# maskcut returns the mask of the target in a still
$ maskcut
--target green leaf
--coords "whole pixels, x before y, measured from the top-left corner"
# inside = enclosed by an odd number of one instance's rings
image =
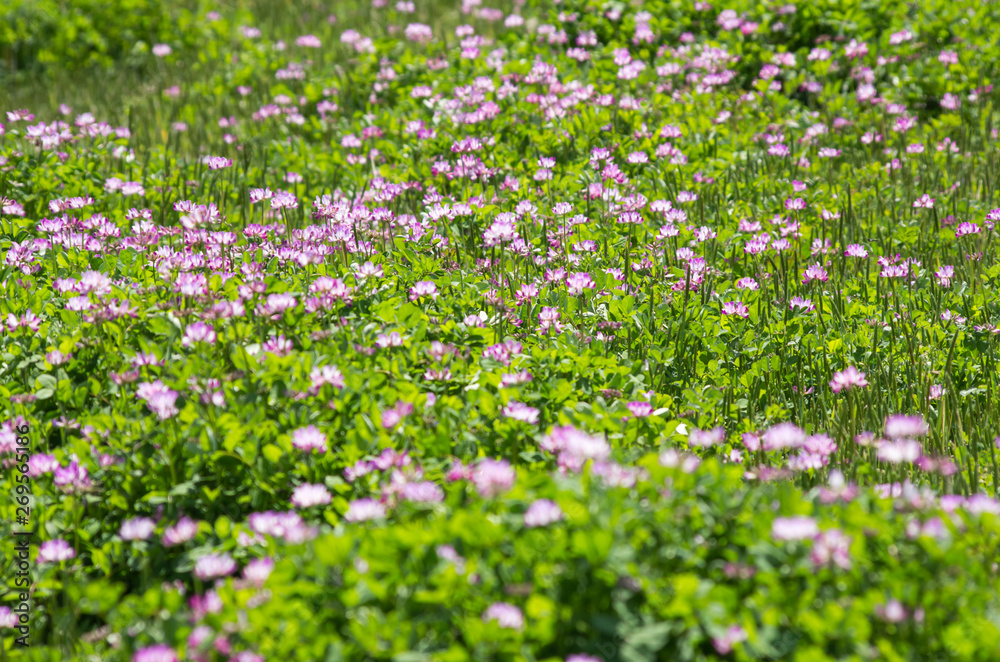
[[[626,662],[652,662],[658,659],[657,653],[664,648],[674,627],[668,622],[650,624],[634,630],[626,636],[621,653],[622,660]]]
[[[279,447],[272,444],[268,444],[263,447],[262,452],[266,460],[272,464],[277,464],[283,455],[282,451]]]
[[[221,516],[216,521],[214,527],[215,533],[220,539],[224,539],[228,537],[231,530],[231,522],[227,516]]]

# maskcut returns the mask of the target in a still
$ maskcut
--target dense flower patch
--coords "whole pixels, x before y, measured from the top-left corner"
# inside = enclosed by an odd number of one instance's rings
[[[3,629],[4,650],[28,659],[199,660],[857,660],[991,660],[1000,655],[998,339],[998,139],[992,82],[997,21],[988,8],[933,1],[913,10],[902,2],[777,5],[591,1],[438,4],[376,1],[304,7],[203,8],[178,15],[153,7],[156,43],[103,56],[155,73],[143,88],[111,88],[93,108],[93,89],[30,108],[0,108],[1,281],[4,488],[31,506],[24,524],[13,501],[0,511],[11,529],[37,532],[30,560],[32,649],[15,649],[17,629]],[[0,626],[17,627],[15,578],[10,576]],[[141,16],[122,13],[117,35],[152,29]]]

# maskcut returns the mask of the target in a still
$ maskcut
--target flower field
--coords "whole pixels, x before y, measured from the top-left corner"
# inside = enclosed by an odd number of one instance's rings
[[[13,0],[0,7],[0,403],[0,541],[6,565],[0,602],[0,660],[175,662],[479,661],[616,662],[735,660],[967,661],[1000,659],[1000,133],[998,76],[1000,11],[994,2],[858,0],[775,3],[669,0],[337,0],[203,2]]]

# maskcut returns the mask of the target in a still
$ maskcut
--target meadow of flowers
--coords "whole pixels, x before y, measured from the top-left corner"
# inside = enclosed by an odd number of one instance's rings
[[[994,89],[1000,11],[993,2],[856,0],[763,4],[742,0],[335,0],[159,3],[149,0],[68,3],[15,0],[0,15],[0,349],[1,545],[6,563],[18,557],[18,532],[33,531],[26,575],[9,563],[0,600],[1,660],[322,661],[985,660],[1000,660],[1000,291],[1000,114]],[[20,603],[30,604],[30,648],[19,645]]]

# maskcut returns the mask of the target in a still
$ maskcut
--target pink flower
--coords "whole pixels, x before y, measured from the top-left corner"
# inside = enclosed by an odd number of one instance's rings
[[[853,366],[848,366],[844,371],[834,373],[833,378],[829,384],[834,393],[839,393],[843,390],[848,390],[854,387],[864,387],[869,386],[864,373],[859,371]]]
[[[433,300],[437,298],[438,292],[436,285],[430,281],[418,281],[409,291],[411,301],[416,301],[421,298],[430,296]]]
[[[150,410],[157,415],[160,420],[165,420],[179,413],[175,404],[179,394],[165,386],[159,379],[151,383],[147,382],[140,384],[136,391],[137,397],[145,401]]]
[[[298,208],[298,199],[292,194],[284,191],[280,191],[273,194],[271,198],[271,207],[276,210],[285,209],[293,209]]]
[[[777,518],[772,522],[772,536],[775,540],[786,541],[800,540],[816,536],[819,532],[818,526],[813,518],[800,516],[799,517]]]
[[[863,58],[868,52],[868,48],[866,42],[859,42],[855,39],[852,39],[848,45],[844,49],[845,56],[850,59]]]
[[[725,430],[722,426],[707,430],[692,429],[687,440],[690,446],[702,448],[715,446],[724,442],[725,438]]]
[[[61,365],[67,362],[72,358],[73,354],[64,354],[58,350],[54,350],[46,354],[46,360],[50,365],[55,366]]]
[[[979,234],[981,230],[977,223],[971,222],[962,222],[956,227],[955,234],[956,238],[959,238],[963,236],[974,234]]]
[[[563,514],[557,503],[550,500],[544,499],[539,499],[532,503],[524,515],[524,522],[525,526],[530,528],[544,526],[563,519]]]
[[[321,484],[302,484],[294,489],[291,499],[292,504],[299,508],[306,508],[317,505],[325,505],[331,503],[332,496],[325,486]]]
[[[594,288],[595,284],[588,273],[584,272],[577,272],[569,275],[566,279],[567,290],[570,295],[582,295],[585,289],[590,289]]]
[[[182,341],[183,347],[188,347],[194,344],[199,343],[214,344],[216,340],[216,334],[212,326],[202,322],[195,322],[186,328]]]
[[[12,612],[9,607],[4,606],[0,608],[0,628],[18,628],[19,618],[18,614]]]
[[[172,648],[165,644],[158,644],[140,649],[132,656],[132,662],[178,662],[178,657]]]
[[[137,517],[124,521],[120,528],[119,534],[123,540],[145,540],[152,536],[156,526],[154,520],[144,517]]]
[[[316,426],[310,425],[306,427],[297,429],[292,434],[294,447],[300,450],[307,451],[317,451],[323,454],[327,449],[327,440],[325,434],[320,431]]]
[[[901,415],[894,415],[888,417],[885,424],[885,436],[891,439],[908,438],[913,438],[923,436],[928,433],[928,427],[922,416],[918,415],[911,416]]]
[[[949,287],[954,276],[954,267],[950,265],[944,265],[939,268],[935,274],[939,284],[942,287]]]
[[[228,662],[265,662],[265,659],[261,656],[251,651],[244,650],[230,657]]]
[[[652,415],[653,409],[652,405],[647,402],[642,402],[639,401],[635,402],[630,402],[625,405],[633,416],[639,418],[643,418]]]
[[[803,275],[802,285],[804,285],[814,280],[818,280],[825,283],[828,279],[828,274],[822,266],[818,264],[813,264],[806,269]]]
[[[838,529],[829,529],[816,536],[810,557],[813,563],[817,568],[833,564],[843,570],[849,570],[852,563],[849,550],[851,539]]]
[[[199,558],[195,563],[194,574],[198,579],[205,580],[231,575],[236,569],[236,563],[228,553],[220,553],[218,554],[208,554]]]
[[[346,387],[343,375],[339,369],[335,366],[320,366],[313,369],[310,374],[310,393],[315,395],[324,385],[330,385],[338,389]]]
[[[400,400],[392,408],[383,412],[381,422],[383,427],[387,429],[391,429],[397,426],[408,416],[412,413],[414,409],[413,404]]]
[[[454,482],[460,480],[471,480],[472,470],[470,467],[466,467],[461,461],[455,460],[445,476],[445,480],[449,482]]]
[[[443,490],[435,483],[430,481],[418,481],[414,482],[405,482],[399,489],[399,495],[402,500],[415,503],[439,503],[443,501],[445,497]]]
[[[509,418],[527,423],[531,425],[536,425],[539,420],[539,410],[517,401],[512,400],[502,409],[501,413],[505,418]]]
[[[252,188],[249,193],[249,197],[251,204],[272,198],[274,194],[270,190],[269,188]]]
[[[418,23],[410,23],[404,30],[404,34],[409,41],[420,42],[428,42],[433,40],[433,32],[431,27],[427,25]]]
[[[386,510],[384,504],[369,498],[354,500],[349,505],[348,510],[344,516],[345,521],[352,522],[358,522],[369,521],[375,519],[384,519],[386,516]]]
[[[815,305],[811,300],[796,296],[790,300],[790,309],[796,309],[803,310],[806,312],[811,312],[815,310]]]
[[[958,54],[954,51],[944,50],[939,53],[938,59],[941,64],[948,65],[957,65],[959,62]]]
[[[355,273],[356,280],[360,283],[369,278],[380,278],[384,275],[382,265],[376,265],[369,261],[367,261],[361,265]]]
[[[482,619],[487,622],[494,621],[502,628],[519,630],[523,628],[524,624],[524,618],[520,609],[515,606],[508,603],[499,602],[491,605],[484,613]]]
[[[39,548],[39,552],[36,561],[41,564],[50,563],[56,563],[73,559],[76,555],[75,551],[65,540],[59,539],[42,542]]]
[[[251,561],[244,567],[243,574],[244,579],[250,583],[259,587],[263,585],[273,570],[275,564],[272,558],[266,558],[256,559]]]
[[[599,437],[588,434],[569,426],[555,428],[539,442],[539,446],[544,450],[554,453],[558,453],[558,466],[564,470],[580,471],[588,460],[605,461],[610,457],[611,449],[605,440]]]
[[[805,433],[797,426],[789,422],[785,422],[773,426],[766,431],[763,436],[763,449],[766,451],[778,450],[786,448],[796,448],[800,447],[805,443],[806,437]]]
[[[311,34],[301,36],[296,39],[296,45],[300,47],[313,48],[322,48],[322,43],[318,38]]]
[[[514,470],[506,460],[500,460],[484,459],[478,463],[472,473],[472,480],[480,496],[484,498],[494,497],[510,489],[515,481],[516,475]]]
[[[892,599],[883,605],[877,605],[874,610],[876,615],[881,619],[891,623],[899,623],[907,618],[907,610],[898,600]]]
[[[277,336],[270,338],[264,342],[261,348],[265,353],[272,354],[279,357],[286,356],[294,348],[292,341],[286,339],[282,333]]]
[[[922,451],[920,442],[909,439],[898,439],[894,441],[884,441],[879,444],[877,451],[877,456],[879,460],[893,464],[907,464],[915,462],[920,458]]]
[[[205,156],[202,162],[208,165],[210,170],[216,170],[226,168],[232,166],[232,160],[224,157],[216,156]]]
[[[100,296],[108,294],[112,291],[112,283],[110,278],[106,275],[97,271],[89,270],[82,273],[75,290],[80,294],[94,293]]]
[[[862,246],[858,244],[850,244],[845,250],[845,256],[852,257],[862,258],[867,258],[869,254],[867,250]]]
[[[727,655],[732,651],[735,644],[745,641],[748,637],[746,632],[740,625],[733,625],[729,627],[724,635],[720,637],[714,637],[711,642],[719,655]]]
[[[701,464],[701,460],[698,456],[688,453],[679,452],[672,448],[665,451],[659,455],[658,460],[662,466],[670,468],[680,468],[682,472],[690,474],[694,472]]]
[[[734,315],[740,318],[745,318],[749,317],[749,312],[747,307],[743,302],[737,301],[731,301],[723,304],[722,309],[722,314],[727,316],[730,315]]]
[[[506,373],[501,376],[500,388],[510,388],[522,384],[531,382],[533,378],[530,372],[526,371],[522,371],[514,374]]]
[[[194,538],[197,532],[198,527],[197,522],[184,515],[174,526],[169,527],[165,530],[161,540],[164,546],[169,547],[184,543]]]
[[[91,485],[87,468],[78,464],[77,460],[72,460],[67,467],[56,467],[53,472],[54,479],[53,482],[61,491],[71,493],[88,489]]]
[[[828,485],[819,489],[819,498],[822,503],[826,504],[830,504],[840,500],[846,502],[850,502],[857,496],[858,490],[857,485],[846,483],[843,474],[840,470],[835,469],[830,473]]]

